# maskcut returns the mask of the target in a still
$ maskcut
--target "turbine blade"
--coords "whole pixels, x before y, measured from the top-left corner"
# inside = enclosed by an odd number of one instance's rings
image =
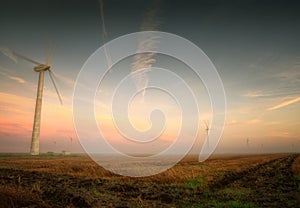
[[[56,45],[53,45],[55,46],[51,49],[48,49],[46,55],[46,65],[50,65],[51,62],[55,51],[56,49]]]
[[[207,128],[209,127],[209,122],[206,120],[204,120],[204,123]]]
[[[53,84],[59,99],[61,105],[63,105],[62,99],[57,87],[55,81],[54,80],[54,76],[55,76],[53,72],[49,69],[48,72],[49,70],[49,75]]]
[[[11,52],[14,53],[12,54],[24,60],[28,61],[37,65],[42,65],[42,64],[34,60],[24,56],[15,52]]]
[[[46,47],[46,53],[45,54],[46,60],[45,61],[46,65],[50,65],[49,62],[50,47],[50,36],[49,31],[46,35],[45,39],[46,41],[46,45],[47,49]]]
[[[10,49],[6,48],[0,48],[0,52],[1,52],[6,56],[12,60],[16,63],[17,63],[17,58]]]
[[[46,65],[50,65],[49,57],[50,49],[48,48],[46,52],[46,60],[45,61]]]

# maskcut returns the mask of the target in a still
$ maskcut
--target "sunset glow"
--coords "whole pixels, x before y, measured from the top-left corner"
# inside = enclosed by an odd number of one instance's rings
[[[57,77],[57,82],[64,104],[60,104],[47,72],[45,78],[42,108],[42,120],[40,138],[41,152],[69,150],[72,146],[72,152],[84,152],[74,130],[72,108],[73,90],[77,76],[88,57],[104,43],[126,34],[149,28],[160,30],[176,34],[188,39],[202,49],[214,64],[223,82],[226,94],[227,103],[226,122],[223,135],[215,153],[235,153],[292,152],[300,150],[300,77],[299,14],[279,13],[280,7],[276,6],[273,10],[267,11],[262,9],[253,13],[247,10],[243,12],[225,5],[209,15],[197,5],[190,5],[179,11],[179,7],[173,8],[171,3],[164,5],[160,17],[147,24],[141,24],[142,11],[132,8],[122,9],[124,2],[117,8],[108,2],[105,12],[106,28],[101,26],[104,22],[95,2],[82,2],[71,8],[56,2],[50,5],[48,10],[41,14],[41,6],[36,5],[32,8],[24,3],[17,5],[7,2],[0,8],[1,41],[0,46],[3,50],[0,56],[0,152],[29,152],[33,123],[38,75],[33,69],[34,65],[21,59],[14,60],[3,51],[8,48],[44,63],[47,47],[54,48],[54,44],[46,45],[46,34],[50,34],[50,40],[57,43],[51,66]],[[129,120],[136,129],[143,131],[151,128],[151,113],[156,107],[164,110],[166,118],[166,128],[160,136],[162,146],[153,147],[153,151],[160,151],[171,143],[177,135],[181,124],[180,109],[171,98],[161,95],[152,95],[150,90],[143,92],[145,101],[141,104],[137,98],[129,108]],[[140,66],[141,56],[134,56],[124,60],[127,67],[114,66],[100,91],[95,95],[95,119],[102,133],[108,137],[108,141],[127,152],[134,151],[139,145],[130,148],[126,146],[127,142],[115,126],[114,120],[122,124],[122,118],[112,116],[109,96],[114,92],[114,83],[124,71],[133,72]],[[190,84],[198,93],[196,97],[200,109],[199,128],[197,142],[202,145],[206,137],[204,121],[211,119],[212,111],[208,93],[203,83],[194,79],[193,75],[185,72],[188,67],[178,61],[162,56],[150,54],[146,66],[172,66],[172,70],[186,77]],[[138,86],[140,79],[149,79],[143,76],[132,80]],[[298,21],[289,21],[289,17],[295,15]],[[136,62],[133,70],[130,62],[131,58]],[[195,17],[191,18],[188,14],[192,13]],[[142,89],[148,83],[142,83]],[[245,145],[248,137],[249,146]],[[137,3],[137,8],[143,5]],[[104,31],[106,36],[101,36]],[[272,30],[267,27],[271,25]]]

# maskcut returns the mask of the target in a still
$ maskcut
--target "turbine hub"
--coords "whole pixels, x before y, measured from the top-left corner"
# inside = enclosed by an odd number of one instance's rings
[[[34,66],[34,71],[38,72],[45,71],[50,69],[50,66],[48,65],[43,64],[39,65],[35,67]]]

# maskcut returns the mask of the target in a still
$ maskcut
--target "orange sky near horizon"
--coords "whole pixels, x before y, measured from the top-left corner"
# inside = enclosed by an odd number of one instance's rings
[[[259,113],[253,111],[251,107],[245,107],[241,106],[240,109],[232,109],[227,112],[227,121],[224,129],[224,133],[220,142],[218,149],[222,150],[222,145],[226,149],[238,151],[239,146],[245,150],[245,139],[250,137],[250,142],[253,148],[257,148],[263,145],[272,147],[272,143],[276,140],[283,150],[289,151],[283,146],[291,147],[292,145],[298,148],[300,131],[299,128],[299,102],[292,102],[297,99],[284,100],[280,103],[276,103],[272,105],[264,104],[265,108]],[[0,92],[0,113],[1,117],[0,124],[0,135],[9,135],[12,141],[14,136],[19,138],[16,142],[21,140],[27,144],[28,148],[7,148],[3,142],[0,148],[0,152],[6,152],[6,150],[13,150],[17,152],[27,152],[30,144],[35,102],[35,99],[20,96],[8,93]],[[41,152],[53,151],[58,152],[69,147],[69,138],[72,137],[74,141],[73,151],[82,152],[73,127],[72,109],[71,105],[63,106],[49,102],[45,99],[42,109],[41,142]],[[117,143],[123,139],[115,128],[111,118],[108,113],[100,110],[97,115],[97,120],[102,125],[101,129],[104,129],[104,134],[108,137],[110,142]],[[172,142],[172,138],[176,138],[176,134],[179,126],[174,124],[161,136]],[[199,131],[199,139],[203,142],[205,135],[204,127],[201,123]],[[135,126],[144,130],[147,126],[145,120],[140,120],[144,124]],[[53,142],[57,143],[57,147],[53,147]],[[139,124],[139,120],[135,121]]]

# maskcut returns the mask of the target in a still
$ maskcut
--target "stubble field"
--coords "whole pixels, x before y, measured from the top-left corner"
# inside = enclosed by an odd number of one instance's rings
[[[141,178],[133,178],[116,175],[102,168],[89,158],[85,156],[48,156],[44,155],[36,157],[21,155],[0,155],[0,207],[298,207],[300,203],[300,154],[271,154],[269,155],[224,155],[214,156],[202,163],[197,162],[197,157],[189,156],[167,171],[154,176]]]

